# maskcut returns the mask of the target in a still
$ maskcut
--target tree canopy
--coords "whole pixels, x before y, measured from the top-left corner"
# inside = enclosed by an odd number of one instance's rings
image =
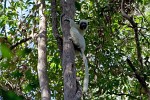
[[[90,79],[88,92],[83,97],[84,99],[91,100],[99,100],[103,99],[110,100],[119,100],[136,99],[145,100],[150,99],[150,4],[149,0],[76,0],[75,3],[75,14],[74,19],[76,22],[82,19],[89,19],[89,24],[88,29],[85,35],[86,47],[85,53],[88,60],[89,72],[89,77]],[[40,87],[38,78],[37,65],[38,63],[37,36],[40,30],[39,27],[40,14],[38,13],[39,5],[38,3],[32,0],[2,0],[0,3],[0,99],[8,100],[13,99],[17,100],[32,99],[38,100],[40,97]],[[45,5],[46,7],[44,13],[46,17],[47,27],[47,43],[46,47],[47,53],[47,70],[49,82],[49,87],[51,91],[51,99],[60,100],[64,97],[63,84],[63,76],[62,59],[61,44],[63,33],[60,26],[60,19],[62,12],[63,3],[58,0],[54,3],[50,0],[45,0]],[[77,57],[75,60],[76,72],[76,76],[79,77],[79,83],[82,84],[84,77],[84,65],[81,57]],[[53,33],[56,28],[58,35]],[[56,8],[54,11],[53,7],[55,3]],[[58,22],[57,23],[53,23],[52,19]]]

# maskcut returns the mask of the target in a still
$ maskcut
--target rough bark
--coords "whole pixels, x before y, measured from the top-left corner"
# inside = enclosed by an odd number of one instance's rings
[[[46,18],[44,14],[45,6],[45,2],[44,0],[40,0],[39,3],[40,4],[41,4],[39,8],[39,15],[40,19],[39,24],[39,33],[37,41],[38,41],[38,66],[37,64],[38,74],[39,81],[41,92],[41,99],[44,100],[48,100],[52,99],[50,97],[50,90],[48,84],[47,68],[47,62],[46,47],[46,39],[47,41],[46,36],[47,31],[46,26],[47,26],[46,23]]]
[[[57,41],[57,45],[59,49],[60,53],[60,57],[62,60],[62,56],[63,49],[62,45],[63,47],[63,42],[62,38],[59,34],[58,29],[57,14],[56,10],[57,6],[56,4],[56,0],[51,0],[51,4],[52,8],[51,9],[52,23],[52,30],[53,34]]]
[[[72,42],[68,39],[70,35],[69,31],[70,29],[69,23],[63,20],[67,17],[72,18],[72,20],[75,14],[75,0],[61,0],[62,8],[64,16],[62,19],[62,23],[63,39],[63,59],[62,63],[63,69],[64,87],[64,100],[78,100],[80,99],[82,94],[80,86],[76,79],[76,73],[75,62],[74,64],[75,60],[75,58],[74,54],[75,56],[74,48]]]

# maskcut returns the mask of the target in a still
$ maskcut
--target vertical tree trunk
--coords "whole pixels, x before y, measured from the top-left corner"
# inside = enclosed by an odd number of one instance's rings
[[[50,90],[48,86],[48,81],[47,70],[46,66],[47,68],[47,62],[46,47],[46,31],[47,33],[46,25],[47,27],[46,22],[46,18],[44,14],[45,6],[45,1],[43,0],[39,0],[38,4],[40,4],[39,11],[39,15],[40,19],[39,24],[39,33],[37,41],[38,39],[38,66],[37,64],[38,74],[39,81],[41,92],[41,99],[44,100],[50,100]]]
[[[73,19],[73,18],[75,14],[75,0],[61,0],[62,7],[63,9],[63,13],[65,16],[63,18],[62,23],[63,39],[63,59],[62,63],[63,69],[64,85],[64,100],[77,100],[81,98],[82,93],[78,83],[76,80],[76,70],[74,61],[75,57],[74,54],[75,56],[74,48],[72,43],[68,38],[70,35],[70,28],[69,23],[64,21],[65,17],[68,17]]]
[[[51,0],[51,9],[52,23],[52,31],[54,36],[57,41],[57,43],[60,53],[60,57],[62,60],[63,47],[63,43],[61,42],[63,42],[62,38],[59,34],[58,29],[57,14],[57,9],[56,11],[57,7],[56,1],[57,2],[56,0]]]

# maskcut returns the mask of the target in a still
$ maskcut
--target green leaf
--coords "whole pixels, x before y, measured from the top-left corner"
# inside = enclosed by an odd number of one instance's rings
[[[3,99],[1,100],[24,100],[26,99],[22,96],[18,96],[15,92],[10,90],[6,91],[2,89],[0,89],[0,95],[1,95]]]
[[[81,4],[80,3],[76,1],[75,4],[76,9],[79,11],[81,11]]]
[[[15,70],[17,71],[12,72],[12,74],[11,74],[13,77],[18,78],[23,76],[23,73],[19,72],[19,70]]]
[[[12,54],[8,46],[4,44],[2,44],[0,48],[2,53],[2,55],[5,59],[5,57],[10,59],[12,55]]]
[[[25,48],[22,50],[18,51],[18,56],[20,56],[24,57],[29,54],[29,53],[33,50],[29,48]]]

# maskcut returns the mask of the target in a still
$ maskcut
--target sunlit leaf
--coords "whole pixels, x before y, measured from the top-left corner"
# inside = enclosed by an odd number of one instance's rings
[[[2,44],[0,48],[1,48],[2,55],[5,59],[5,57],[10,59],[12,55],[12,54],[8,46],[3,44]]]

